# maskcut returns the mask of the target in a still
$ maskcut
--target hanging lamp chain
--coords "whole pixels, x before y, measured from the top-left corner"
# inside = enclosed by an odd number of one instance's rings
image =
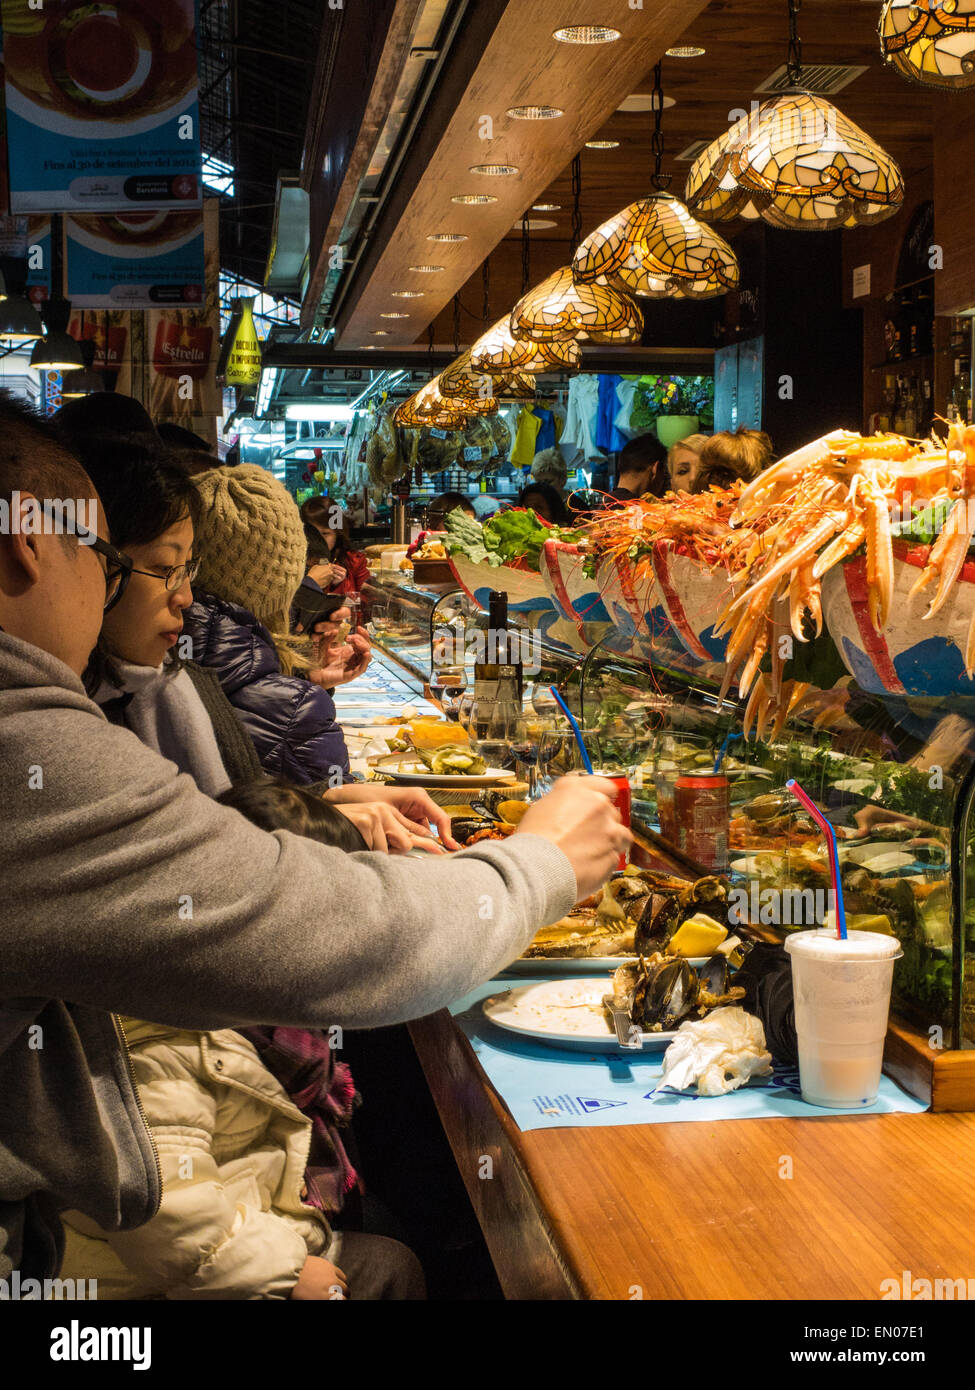
[[[581,201],[582,188],[581,155],[577,154],[571,164],[571,189],[573,201],[571,225],[571,243],[574,253],[582,239],[582,224]]]
[[[522,296],[528,292],[530,279],[530,237],[528,224],[529,220],[527,210],[522,219],[521,255],[522,263]]]
[[[651,184],[657,192],[665,191],[671,181],[670,176],[662,174],[662,168],[665,146],[662,130],[663,99],[662,78],[662,63],[658,62],[654,69],[654,84],[652,96],[653,122],[653,133],[651,139],[651,148],[654,158],[654,171],[651,177]]]
[[[482,309],[482,321],[486,328],[490,322],[490,255],[485,260],[482,267],[482,286],[483,290]]]
[[[797,86],[801,85],[802,75],[802,40],[798,33],[798,19],[802,0],[788,0],[789,22],[789,38],[787,68],[788,77],[791,84]]]
[[[460,354],[460,304],[459,295],[453,296],[453,330],[454,350],[455,354]]]

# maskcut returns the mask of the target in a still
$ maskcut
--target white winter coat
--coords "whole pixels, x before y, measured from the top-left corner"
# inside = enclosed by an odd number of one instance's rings
[[[98,1278],[98,1298],[243,1299],[288,1298],[308,1255],[323,1255],[332,1237],[323,1215],[300,1200],[311,1139],[311,1122],[294,1105],[247,1040],[231,1030],[199,1033],[125,1019],[124,1025],[141,1101],[157,1148],[163,1181],[161,1210],[146,1225],[127,1232],[106,1232],[77,1212],[65,1213],[66,1248],[61,1277]]]

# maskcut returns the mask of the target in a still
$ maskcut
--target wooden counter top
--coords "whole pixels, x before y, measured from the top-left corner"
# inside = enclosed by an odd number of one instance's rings
[[[880,1299],[886,1278],[975,1279],[975,1195],[964,1174],[975,1170],[975,1114],[933,1113],[686,1123],[520,1131],[489,1083],[463,1033],[444,1010],[411,1025],[413,1040],[507,1298],[524,1299]]]

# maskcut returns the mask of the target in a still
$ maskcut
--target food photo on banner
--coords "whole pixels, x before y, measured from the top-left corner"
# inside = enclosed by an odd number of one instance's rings
[[[203,215],[201,210],[132,210],[65,217],[67,292],[74,306],[85,308],[153,308],[168,304],[201,307],[203,302],[205,261]]]
[[[110,6],[84,4],[74,0],[2,0],[7,134],[11,211],[110,211],[130,206],[145,210],[200,206],[202,189],[197,66],[197,17],[195,0],[121,0]]]

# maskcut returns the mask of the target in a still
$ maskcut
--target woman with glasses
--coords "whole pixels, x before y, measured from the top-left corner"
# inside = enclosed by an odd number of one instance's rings
[[[199,512],[199,497],[191,481],[162,451],[143,441],[118,441],[105,438],[77,450],[99,493],[112,544],[96,543],[106,566],[106,611],[99,643],[86,674],[86,685],[109,719],[130,728],[140,739],[193,775],[201,789],[216,797],[236,782],[260,775],[257,753],[210,673],[182,658],[180,646],[184,610],[194,601],[191,586],[199,565],[194,555],[194,525]]]

